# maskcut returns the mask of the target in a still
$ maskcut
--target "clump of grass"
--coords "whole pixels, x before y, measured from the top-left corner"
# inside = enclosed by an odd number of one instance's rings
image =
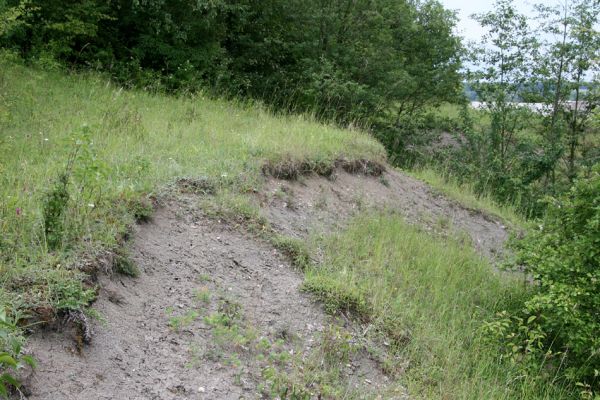
[[[217,186],[214,181],[207,177],[201,177],[181,177],[176,180],[176,182],[181,191],[187,193],[191,193],[205,195],[211,195],[215,194]]]
[[[538,378],[520,376],[516,369],[504,364],[499,358],[494,347],[480,337],[480,327],[499,310],[512,308],[526,293],[527,289],[514,278],[495,273],[486,260],[477,255],[471,247],[450,239],[435,237],[408,224],[399,215],[384,213],[366,213],[354,220],[346,231],[323,241],[324,260],[322,265],[307,270],[304,287],[323,301],[328,312],[354,315],[371,326],[371,331],[383,335],[389,346],[390,358],[403,362],[395,367],[403,371],[402,380],[412,395],[428,399],[455,398],[473,399],[550,398],[561,390]],[[386,365],[386,369],[393,372],[395,365]]]
[[[305,242],[299,239],[281,235],[275,235],[271,241],[273,245],[289,257],[295,267],[302,271],[303,271],[313,264],[308,247]]]
[[[114,271],[120,274],[131,277],[138,277],[140,272],[138,267],[132,259],[128,251],[122,248],[116,252],[113,268]]]
[[[136,222],[148,222],[150,219],[154,211],[154,206],[151,200],[147,197],[142,194],[134,197],[127,200],[125,207],[132,215]]]
[[[178,332],[182,329],[192,324],[200,315],[198,311],[194,310],[188,310],[185,314],[177,316],[173,316],[169,317],[169,325],[174,331]]]
[[[202,287],[202,288],[195,290],[194,293],[195,300],[200,303],[207,304],[209,304],[211,300],[211,295],[210,291],[208,287]]]

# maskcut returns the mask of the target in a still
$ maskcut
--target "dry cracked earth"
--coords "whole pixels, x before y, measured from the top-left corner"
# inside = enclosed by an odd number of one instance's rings
[[[303,275],[292,267],[289,260],[270,244],[242,227],[205,215],[198,197],[190,195],[174,196],[158,208],[150,221],[136,226],[131,245],[132,257],[141,272],[135,279],[119,275],[104,275],[99,278],[100,293],[93,307],[101,317],[91,322],[94,335],[90,344],[78,348],[67,327],[39,330],[29,338],[28,350],[38,360],[39,366],[26,380],[20,397],[34,400],[89,399],[253,399],[277,397],[265,384],[264,371],[285,372],[292,364],[318,350],[325,331],[339,325],[352,332],[352,322],[336,320],[325,314],[321,306],[300,290]],[[354,214],[370,208],[387,208],[403,213],[409,221],[434,228],[442,220],[450,231],[466,234],[480,254],[494,258],[501,250],[508,233],[500,222],[481,213],[467,209],[435,193],[424,184],[395,171],[388,171],[380,178],[349,174],[340,170],[330,180],[312,175],[293,182],[267,178],[263,191],[255,197],[263,215],[277,233],[300,238],[319,232],[326,233],[340,228]],[[349,398],[408,398],[404,390],[382,371],[376,360],[364,351],[358,351],[340,368]]]

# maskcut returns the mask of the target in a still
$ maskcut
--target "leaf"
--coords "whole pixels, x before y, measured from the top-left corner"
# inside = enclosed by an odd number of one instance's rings
[[[28,355],[25,355],[21,357],[21,360],[31,367],[34,368],[38,367],[37,366],[37,362],[32,356]]]
[[[19,387],[21,385],[18,380],[11,375],[7,373],[4,373],[4,374],[0,376],[0,381],[6,382],[15,387]]]
[[[17,363],[15,359],[11,356],[6,353],[2,353],[1,355],[0,353],[0,365],[7,365],[15,368],[17,367]]]
[[[537,317],[533,315],[531,316],[527,319],[527,324],[531,324]]]

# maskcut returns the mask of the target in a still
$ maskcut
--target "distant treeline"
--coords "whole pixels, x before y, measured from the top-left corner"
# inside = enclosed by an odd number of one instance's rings
[[[540,97],[543,96],[547,86],[540,82],[537,83],[530,83],[521,87],[518,92],[512,100],[516,102],[535,103],[540,102]],[[468,82],[463,82],[465,97],[470,101],[480,101],[481,99],[477,92]],[[595,86],[593,82],[583,82],[579,88],[579,93],[584,95],[592,90]],[[572,89],[568,96],[568,101],[575,101],[577,97],[576,90]],[[552,90],[556,90],[555,86]]]
[[[175,91],[180,90],[214,89],[220,94],[238,95],[261,99],[279,108],[314,112],[320,117],[346,123],[371,123],[383,120],[392,123],[402,116],[432,103],[453,99],[463,90],[459,73],[461,48],[460,40],[452,34],[456,19],[454,13],[444,9],[438,1],[383,0],[14,0],[0,0],[0,15],[5,14],[4,35],[0,30],[0,45],[16,50],[25,58],[41,62],[59,60],[73,65],[86,66],[108,72],[124,84]]]

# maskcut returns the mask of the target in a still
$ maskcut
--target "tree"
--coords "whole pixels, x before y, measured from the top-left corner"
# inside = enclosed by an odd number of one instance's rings
[[[6,0],[0,0],[0,40],[4,36],[9,34],[17,27],[23,24],[22,18],[26,13],[26,3],[22,1],[16,5],[10,6]]]
[[[597,374],[600,369],[600,307],[600,226],[600,164],[597,164],[588,175],[581,176],[567,193],[550,201],[547,213],[539,229],[531,233],[523,240],[516,243],[517,257],[515,265],[526,270],[535,281],[535,294],[525,302],[525,318],[530,321],[535,320],[535,326],[541,329],[547,339],[546,347],[539,352],[542,357],[549,351],[562,353],[568,377],[575,382],[585,380],[599,390],[600,386]]]
[[[540,59],[540,64],[537,68],[538,80],[544,83],[544,95],[541,99],[549,105],[550,113],[545,119],[544,134],[548,148],[553,148],[558,158],[561,154],[564,162],[564,173],[568,184],[572,183],[578,171],[577,165],[579,149],[583,137],[589,129],[589,117],[597,104],[597,99],[592,96],[593,90],[584,90],[585,81],[598,71],[599,65],[593,61],[600,51],[600,37],[597,29],[600,12],[600,1],[568,0],[555,6],[537,5],[538,17],[543,20],[541,30],[548,39],[544,43],[545,52]],[[551,181],[555,185],[555,177]],[[572,103],[566,103],[572,99]]]
[[[532,144],[520,134],[530,123],[530,111],[517,104],[531,85],[531,65],[537,49],[537,42],[533,36],[526,17],[518,12],[511,0],[498,0],[493,11],[473,16],[488,32],[483,36],[482,41],[470,55],[476,68],[468,73],[469,84],[478,94],[480,99],[485,103],[485,110],[490,120],[488,131],[479,145],[483,157],[478,168],[479,172],[478,184],[481,190],[491,189],[501,201],[515,201],[526,185],[535,180],[545,169],[545,161],[525,156],[532,149]]]

